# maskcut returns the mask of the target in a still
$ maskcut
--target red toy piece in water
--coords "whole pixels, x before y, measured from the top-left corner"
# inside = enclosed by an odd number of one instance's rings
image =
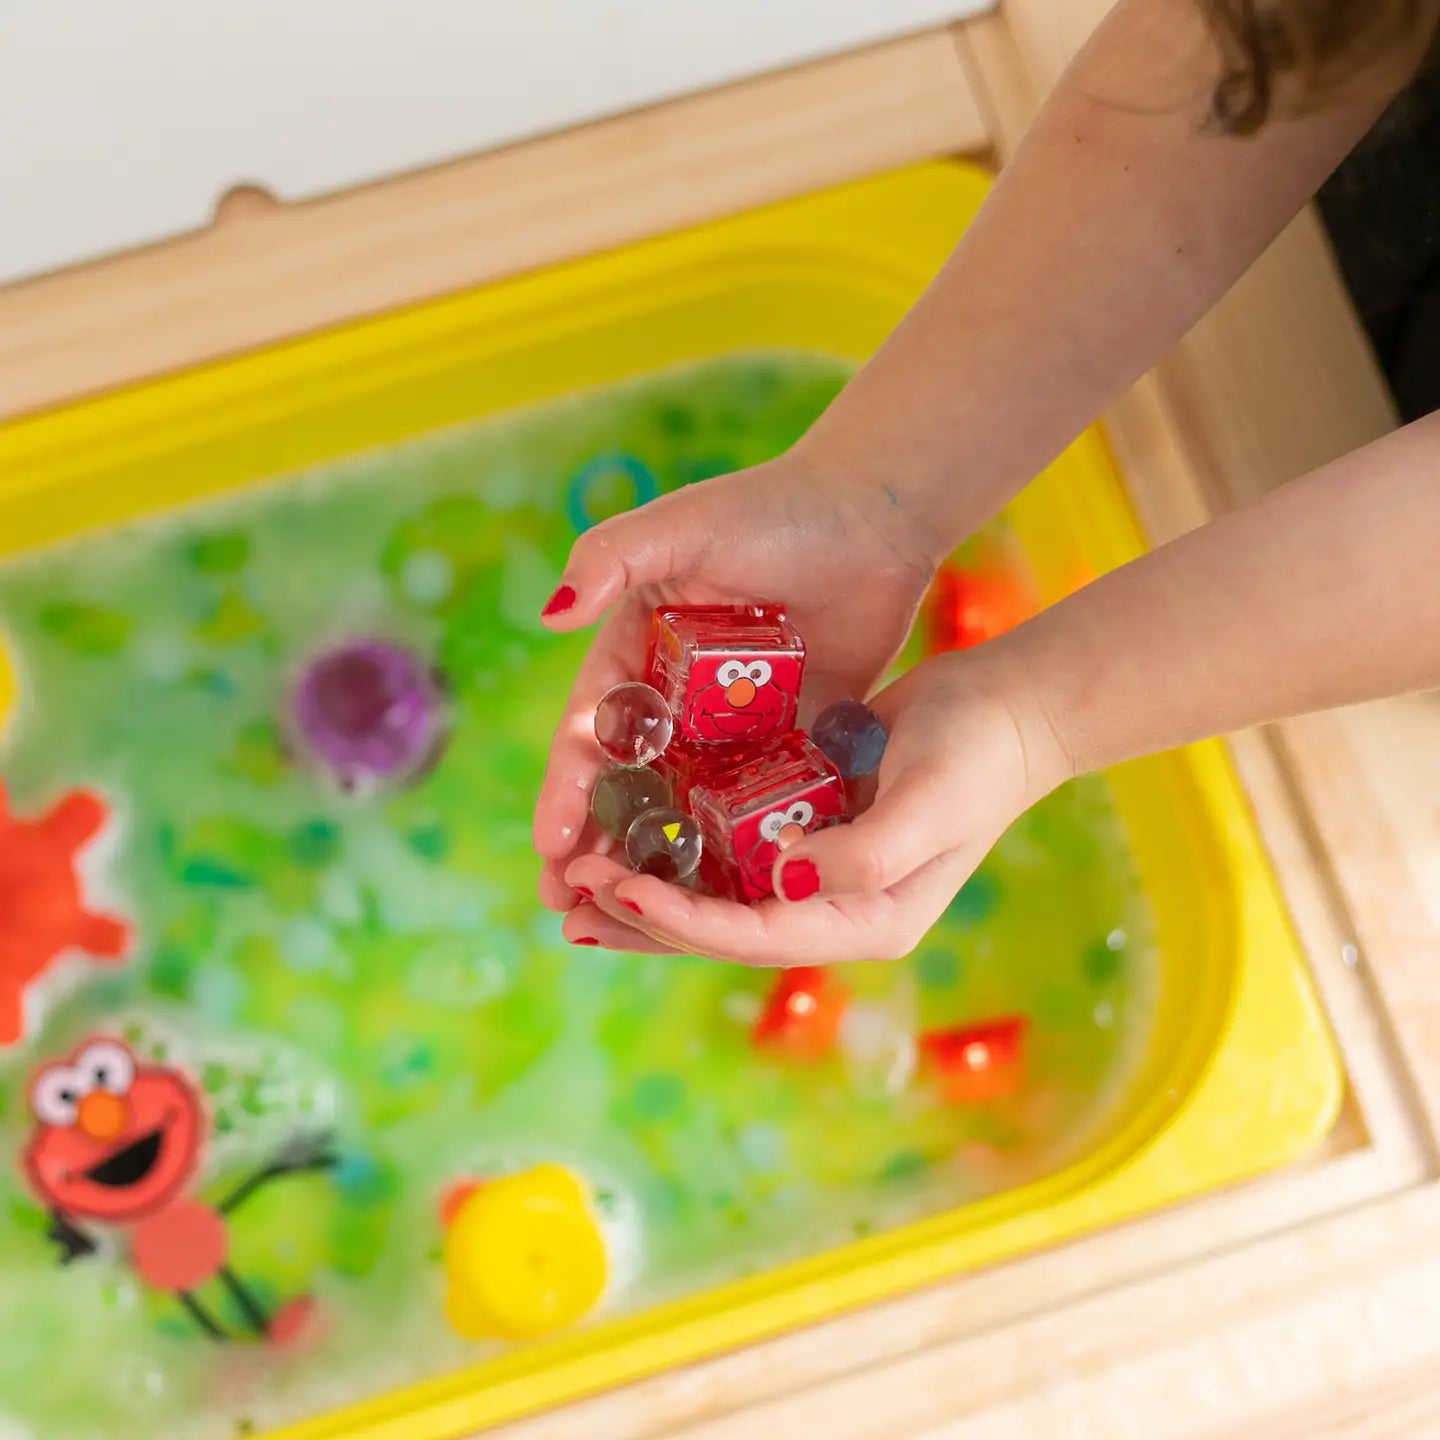
[[[199,1328],[215,1340],[233,1339],[203,1306],[195,1290],[218,1278],[255,1338],[293,1340],[300,1309],[285,1306],[270,1317],[228,1265],[230,1216],[252,1195],[281,1176],[330,1168],[336,1162],[325,1137],[306,1137],[292,1144],[215,1208],[190,1197],[208,1137],[208,1124],[199,1096],[188,1078],[174,1067],[142,1064],[127,1046],[106,1036],[83,1042],[66,1062],[44,1066],[31,1081],[29,1100],[34,1126],[20,1161],[34,1194],[52,1211],[48,1238],[59,1246],[65,1265],[94,1254],[98,1246],[80,1227],[88,1222],[125,1228],[131,1265],[144,1283],[177,1297]]]
[[[1028,586],[1018,574],[993,563],[971,570],[948,565],[941,570],[932,589],[930,601],[930,650],[934,652],[972,648],[995,638],[1030,618],[1037,609]]]
[[[806,1062],[819,1061],[833,1049],[849,996],[841,982],[822,967],[797,967],[781,972],[762,1012],[754,1024],[752,1038],[757,1046],[780,1053],[791,1059]]]
[[[77,949],[99,959],[118,959],[125,949],[129,932],[121,921],[92,913],[84,907],[76,865],[77,855],[105,824],[109,814],[100,798],[83,791],[71,792],[38,820],[23,821],[9,814],[4,789],[0,784],[0,1048],[19,1042],[24,1032],[24,996],[26,988],[64,954]]]
[[[481,1186],[484,1182],[474,1178],[467,1177],[455,1181],[446,1187],[440,1198],[437,1208],[437,1213],[442,1230],[448,1229],[462,1206]]]
[[[654,614],[648,683],[661,693],[677,722],[677,743],[699,747],[765,741],[793,729],[803,673],[805,649],[800,634],[778,608],[769,606],[660,607]]]
[[[988,1103],[1015,1095],[1023,1082],[1023,1042],[1028,1023],[1024,1016],[1012,1016],[989,1022],[922,1034],[919,1041],[920,1053],[935,1075],[942,1098],[948,1103],[960,1105]]]
[[[689,809],[701,826],[703,838],[701,877],[716,893],[745,903],[773,896],[773,868],[780,852],[809,832],[840,822],[846,815],[845,785],[838,772],[802,731],[788,733],[762,753],[751,753],[737,764],[706,773],[696,781],[687,796]]]

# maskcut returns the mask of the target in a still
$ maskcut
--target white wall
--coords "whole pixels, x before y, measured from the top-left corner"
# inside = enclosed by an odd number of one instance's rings
[[[987,9],[992,0],[223,0],[0,0],[0,281],[192,229],[208,221],[216,199],[235,183],[256,182],[289,199],[310,196]]]

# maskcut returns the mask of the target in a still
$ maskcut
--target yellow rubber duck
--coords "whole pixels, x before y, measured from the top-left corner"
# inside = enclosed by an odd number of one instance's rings
[[[443,1248],[443,1265],[447,1281],[445,1311],[448,1322],[464,1339],[532,1339],[562,1328],[583,1317],[599,1300],[607,1281],[607,1256],[585,1182],[564,1166],[547,1162],[529,1170],[466,1188],[448,1208],[448,1226]]]

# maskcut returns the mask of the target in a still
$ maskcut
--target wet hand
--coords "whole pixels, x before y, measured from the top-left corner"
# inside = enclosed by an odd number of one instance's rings
[[[775,867],[777,897],[749,907],[629,873],[611,857],[594,853],[578,855],[565,867],[565,883],[594,897],[567,916],[564,933],[575,943],[595,943],[622,949],[696,953],[756,966],[810,965],[853,960],[898,958],[912,951],[1009,824],[1069,775],[1073,767],[1022,673],[1007,667],[1004,641],[979,651],[934,657],[905,675],[870,702],[890,731],[873,806],[852,823],[814,833],[782,853]]]
[[[578,859],[602,857],[612,845],[588,819],[589,796],[604,762],[594,742],[593,719],[596,703],[612,685],[644,676],[652,612],[660,604],[781,604],[807,640],[806,692],[813,704],[868,692],[902,645],[935,569],[925,535],[909,533],[910,518],[883,489],[852,488],[792,453],[768,464],[703,482],[598,525],[579,538],[542,618],[556,632],[578,629],[606,615],[573,686],[556,732],[535,812],[534,845],[544,862],[539,893],[549,908],[565,912],[584,898],[565,876]]]

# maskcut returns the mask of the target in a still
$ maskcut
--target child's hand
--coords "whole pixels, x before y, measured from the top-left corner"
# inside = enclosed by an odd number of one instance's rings
[[[617,682],[643,678],[652,612],[658,604],[779,602],[804,635],[807,648],[807,693],[828,700],[865,695],[900,648],[933,574],[936,561],[923,536],[909,533],[910,517],[884,490],[849,489],[837,476],[820,474],[793,452],[773,462],[693,486],[596,526],[578,539],[544,619],[556,631],[590,624],[611,608],[580,670],[555,737],[535,813],[534,844],[542,858],[541,899],[554,910],[568,910],[579,898],[564,878],[567,865],[600,847],[593,824],[587,825],[589,794],[603,762],[594,741],[593,714],[599,698]]]
[[[1069,760],[1029,689],[1007,666],[1003,641],[987,652],[936,656],[908,673],[871,702],[890,733],[874,805],[854,822],[810,835],[782,854],[776,868],[777,897],[748,908],[631,873],[609,857],[586,853],[565,869],[566,882],[595,896],[566,917],[564,932],[574,943],[596,942],[622,949],[689,951],[753,965],[791,965],[900,957],[914,948],[1011,821],[1072,773]]]

